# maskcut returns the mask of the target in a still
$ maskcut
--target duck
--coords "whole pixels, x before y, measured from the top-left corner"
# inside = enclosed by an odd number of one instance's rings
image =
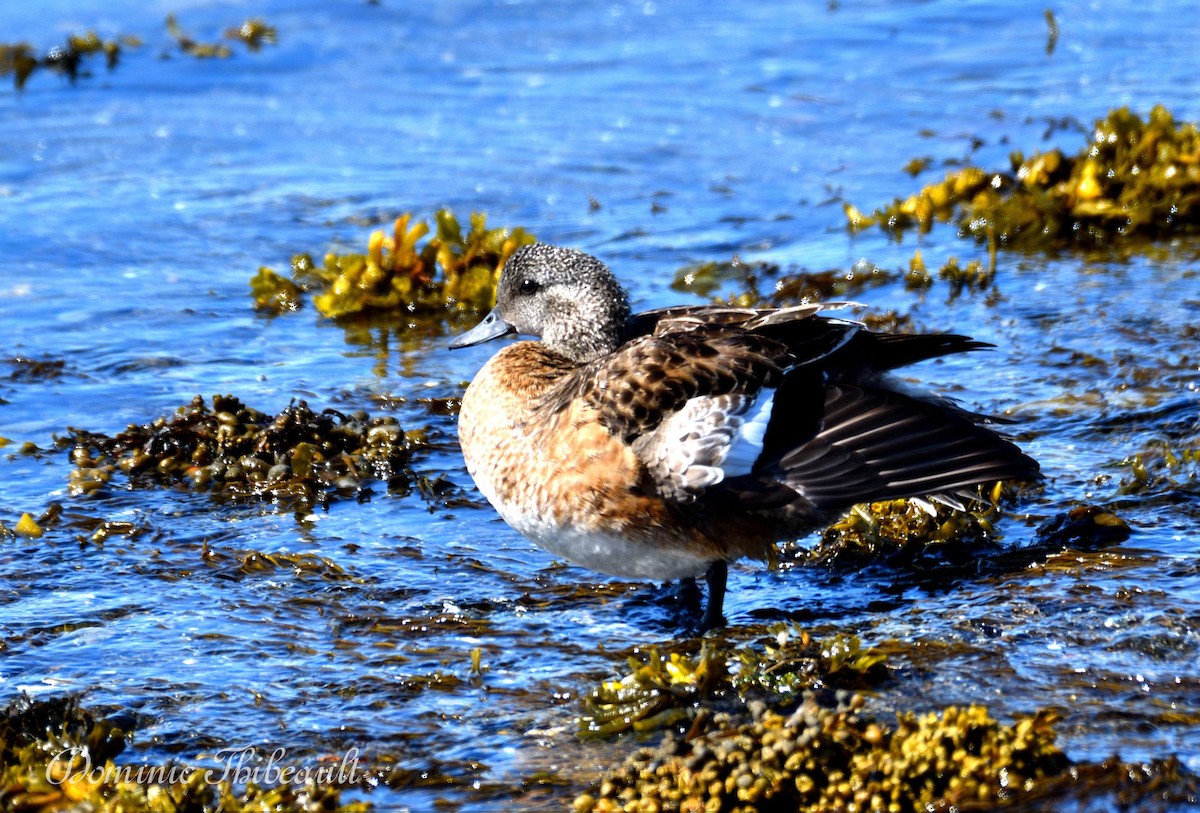
[[[1031,481],[1040,478],[1039,464],[993,428],[996,421],[933,394],[914,392],[891,373],[926,360],[990,348],[990,344],[952,333],[901,334],[871,331],[859,322],[828,314],[847,303],[812,303],[775,309],[683,304],[632,314],[628,294],[602,260],[572,248],[536,242],[513,251],[500,270],[495,306],[478,324],[449,343],[454,350],[517,335],[531,338],[507,344],[489,358],[469,384],[461,400],[457,432],[466,468],[481,493],[509,526],[557,558],[609,576],[682,583],[698,590],[697,579],[706,580],[707,599],[697,633],[725,626],[724,608],[729,564],[744,558],[767,560],[777,545],[823,528],[859,502],[931,496],[953,503],[956,492],[998,480]]]

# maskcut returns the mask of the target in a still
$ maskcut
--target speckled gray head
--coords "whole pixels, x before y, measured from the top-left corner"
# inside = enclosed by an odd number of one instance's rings
[[[597,259],[577,250],[539,243],[519,248],[506,262],[499,282],[496,306],[479,325],[451,342],[450,348],[465,347],[515,333],[538,337],[551,349],[578,363],[584,363],[614,351],[619,345],[630,310],[627,296],[609,269]]]

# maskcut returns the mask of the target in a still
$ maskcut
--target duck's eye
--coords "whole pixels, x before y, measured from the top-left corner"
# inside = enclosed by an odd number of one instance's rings
[[[526,295],[531,295],[537,292],[541,287],[537,281],[527,278],[522,281],[519,286],[519,293]]]

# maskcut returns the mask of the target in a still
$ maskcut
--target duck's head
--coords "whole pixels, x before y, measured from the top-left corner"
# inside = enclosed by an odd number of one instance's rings
[[[585,363],[612,352],[620,345],[624,328],[630,314],[628,298],[610,270],[596,258],[577,250],[538,243],[519,248],[507,260],[499,280],[496,306],[478,325],[451,342],[450,348],[466,347],[511,334],[539,337],[549,348],[578,363]]]

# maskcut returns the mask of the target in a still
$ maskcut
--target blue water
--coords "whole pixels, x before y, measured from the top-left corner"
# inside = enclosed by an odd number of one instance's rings
[[[252,312],[247,281],[263,264],[284,272],[292,253],[362,250],[369,233],[407,210],[426,220],[441,206],[596,253],[618,271],[641,308],[688,298],[667,287],[681,265],[735,256],[819,272],[864,261],[898,270],[919,246],[929,266],[987,256],[944,226],[919,240],[845,231],[844,201],[869,210],[938,177],[957,160],[1003,169],[1011,150],[1078,149],[1093,121],[1115,107],[1165,105],[1181,120],[1199,120],[1200,20],[1188,3],[1056,3],[1059,38],[1050,51],[1043,3],[917,2],[706,4],[676,2],[524,3],[197,2],[121,4],[53,1],[0,7],[0,39],[45,50],[82,30],[143,38],[111,73],[95,58],[76,82],[39,70],[21,93],[0,84],[0,438],[0,522],[62,502],[67,514],[134,523],[141,532],[95,544],[77,520],[39,540],[0,539],[0,698],[87,691],[87,702],[141,714],[135,749],[199,762],[221,745],[283,746],[300,759],[358,749],[449,778],[447,785],[379,788],[366,797],[382,806],[489,806],[489,792],[517,793],[517,806],[560,808],[571,787],[539,789],[527,779],[546,771],[580,784],[630,747],[580,742],[573,736],[580,692],[620,669],[629,648],[672,640],[678,630],[657,586],[619,583],[551,561],[482,507],[447,508],[381,492],[368,504],[340,503],[304,522],[266,507],[219,505],[201,493],[114,489],[92,501],[67,495],[67,453],[11,454],[26,441],[48,450],[69,425],[107,433],[169,413],[196,395],[229,392],[270,413],[301,397],[313,406],[394,414],[406,428],[425,428],[440,446],[415,464],[474,493],[454,443],[455,424],[421,399],[457,397],[493,346],[447,354],[445,336],[416,334],[399,346],[357,345],[310,309],[273,319]],[[1156,717],[1200,703],[1200,580],[1195,483],[1120,502],[1121,460],[1157,438],[1197,448],[1200,245],[1181,240],[1134,258],[1000,255],[997,301],[882,285],[854,295],[871,310],[910,313],[917,327],[964,332],[999,345],[992,354],[927,365],[914,374],[976,409],[1010,413],[1049,477],[1045,491],[1002,524],[1006,545],[1027,546],[1039,521],[1084,502],[1115,503],[1137,533],[1121,546],[1038,558],[1000,577],[895,587],[892,575],[735,567],[727,613],[736,628],[808,610],[815,633],[856,632],[867,641],[956,642],[972,651],[913,663],[881,690],[885,709],[985,702],[1002,718],[1052,704],[1064,710],[1062,745],[1074,759],[1179,757],[1200,770],[1200,726]],[[181,54],[162,23],[169,12],[194,39],[211,41],[252,15],[278,29],[279,44],[213,61]],[[250,551],[310,552],[334,561],[350,578],[239,567]],[[28,381],[14,357],[65,362],[60,376]],[[916,181],[902,167],[922,155],[934,164]],[[470,652],[480,648],[486,673],[470,675]],[[884,596],[896,609],[867,609]]]

